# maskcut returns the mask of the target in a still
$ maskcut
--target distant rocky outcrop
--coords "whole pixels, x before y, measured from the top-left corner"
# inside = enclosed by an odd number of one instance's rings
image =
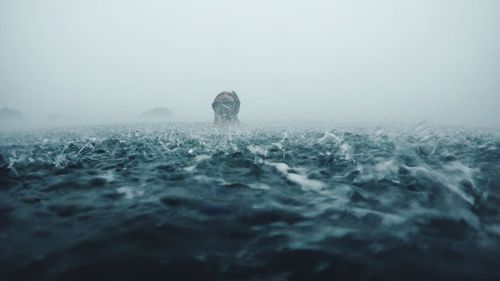
[[[0,110],[0,120],[3,121],[16,121],[25,120],[25,118],[23,114],[19,111],[14,109],[11,109],[6,107]]]
[[[151,120],[158,120],[156,121],[164,120],[168,120],[174,118],[174,114],[168,109],[164,107],[157,107],[159,108],[154,108],[146,111],[139,115],[142,119]]]
[[[48,116],[48,120],[57,122],[68,121],[70,118],[67,116],[59,114],[51,114]]]

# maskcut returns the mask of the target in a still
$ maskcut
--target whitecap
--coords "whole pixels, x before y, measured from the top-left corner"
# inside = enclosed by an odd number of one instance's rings
[[[252,189],[264,190],[268,190],[272,188],[266,184],[262,183],[253,183],[248,186]]]
[[[98,177],[107,181],[108,182],[114,181],[115,177],[114,173],[110,170],[105,173],[99,176]]]
[[[302,174],[290,173],[289,170],[290,169],[288,165],[284,163],[275,163],[267,162],[267,164],[274,167],[290,181],[297,184],[302,187],[304,191],[310,190],[319,191],[325,186],[324,182],[318,180],[310,179],[305,175]],[[295,169],[298,171],[305,171],[302,169]]]
[[[304,188],[317,191],[322,189],[325,185],[326,184],[322,182],[317,180],[310,179],[306,176],[297,174],[290,173],[287,175],[287,179],[300,185]]]
[[[211,157],[209,155],[205,154],[200,154],[202,155],[197,155],[195,158],[195,164],[190,166],[188,166],[183,168],[185,171],[190,172],[194,171],[194,170],[200,162],[207,160],[209,160]]]
[[[289,174],[288,173],[289,167],[287,164],[283,163],[272,163],[270,162],[266,164],[268,164],[274,167],[280,172],[285,175]]]
[[[197,156],[196,155],[195,160],[197,164],[203,161],[207,160],[211,158],[209,155],[205,154],[202,154]]]
[[[378,211],[370,209],[362,208],[355,208],[351,209],[355,215],[359,217],[363,217],[369,214],[372,214],[377,215],[382,219],[382,223],[387,226],[399,224],[403,223],[406,221],[406,217],[396,214]]]
[[[334,134],[333,133],[325,132],[324,136],[317,141],[317,143],[332,143],[339,144],[341,141],[341,139]]]
[[[247,148],[251,153],[255,155],[259,155],[265,157],[268,155],[268,150],[265,148],[264,147],[252,144],[250,145],[248,145]]]
[[[340,151],[340,152],[344,158],[344,159],[349,160],[351,160],[353,158],[352,155],[352,147],[346,143],[342,143],[339,145]]]
[[[116,189],[117,192],[123,194],[125,194],[125,199],[132,199],[137,196],[141,196],[145,193],[144,192],[143,190],[134,190],[132,187],[128,186],[124,186]]]
[[[421,166],[415,167],[403,166],[411,172],[414,177],[424,177],[431,179],[440,183],[468,203],[472,205],[475,201],[473,195],[468,192],[464,190],[460,187],[460,183],[464,180],[468,181],[472,184],[473,192],[478,192],[477,187],[474,183],[473,174],[475,170],[470,168],[459,161],[454,161],[442,167],[445,171],[441,172],[425,167]]]

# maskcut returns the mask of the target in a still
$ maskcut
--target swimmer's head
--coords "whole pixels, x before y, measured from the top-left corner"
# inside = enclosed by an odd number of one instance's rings
[[[240,107],[240,101],[236,93],[233,90],[232,92],[224,91],[217,95],[213,103],[212,102],[212,107],[214,111],[214,123],[220,125],[235,125],[239,123],[237,115],[239,111]]]

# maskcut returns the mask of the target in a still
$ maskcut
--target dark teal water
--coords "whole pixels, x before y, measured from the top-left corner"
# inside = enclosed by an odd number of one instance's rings
[[[498,130],[436,127],[426,125],[393,127],[339,127],[323,125],[279,126],[244,126],[230,130],[214,129],[211,124],[129,124],[0,133],[0,280],[499,280],[500,274],[500,139]]]

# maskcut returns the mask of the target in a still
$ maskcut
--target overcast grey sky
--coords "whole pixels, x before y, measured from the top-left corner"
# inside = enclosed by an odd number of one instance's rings
[[[500,0],[359,0],[331,1],[253,0],[173,1],[85,0],[0,0],[0,107],[7,106],[21,110],[28,116],[45,116],[52,113],[115,119],[130,117],[155,106],[166,106],[181,118],[197,121],[211,121],[213,116],[210,104],[217,93],[223,90],[236,90],[242,102],[240,120],[318,120],[348,122],[413,122],[425,120],[435,123],[496,126],[500,115]]]

